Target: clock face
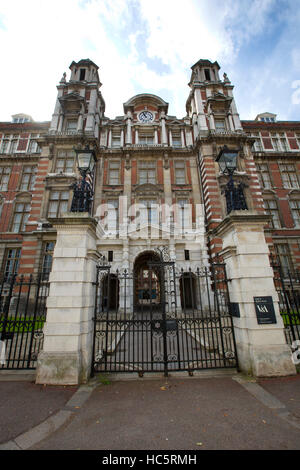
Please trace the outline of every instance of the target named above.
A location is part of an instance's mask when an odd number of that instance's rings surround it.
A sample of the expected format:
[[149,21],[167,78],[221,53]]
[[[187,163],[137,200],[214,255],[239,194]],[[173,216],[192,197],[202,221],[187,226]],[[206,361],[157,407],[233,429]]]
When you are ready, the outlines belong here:
[[140,113],[138,117],[141,122],[151,122],[153,119],[153,115],[150,111],[146,111],[146,110]]

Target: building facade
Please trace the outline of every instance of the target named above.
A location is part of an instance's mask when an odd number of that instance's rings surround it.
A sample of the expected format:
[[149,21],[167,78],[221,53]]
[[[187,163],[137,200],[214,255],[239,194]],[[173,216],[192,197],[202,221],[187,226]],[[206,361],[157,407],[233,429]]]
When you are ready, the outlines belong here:
[[[159,260],[163,250],[183,274],[200,266],[208,268],[224,249],[224,239],[218,230],[228,215],[228,176],[220,168],[218,161],[221,151],[226,149],[238,155],[237,166],[233,174],[234,186],[240,188],[240,195],[243,199],[242,214],[264,222],[264,239],[270,251],[278,255],[284,270],[296,271],[300,262],[300,188],[299,184],[300,162],[300,122],[284,122],[276,120],[276,115],[265,112],[252,121],[240,121],[233,94],[233,86],[227,75],[219,76],[220,67],[216,61],[200,60],[192,66],[185,116],[181,119],[168,114],[168,104],[160,97],[147,93],[137,95],[124,102],[124,114],[111,119],[105,116],[105,102],[100,91],[101,85],[97,65],[88,59],[70,64],[71,75],[68,81],[65,72],[57,86],[58,94],[51,122],[36,123],[27,115],[15,115],[12,123],[0,123],[0,257],[2,278],[7,279],[13,274],[32,274],[41,273],[46,280],[51,271],[56,235],[55,223],[71,210],[73,189],[79,177],[75,156],[76,150],[93,149],[96,161],[93,173],[89,176],[94,192],[91,213],[97,224],[96,251],[110,266],[112,275],[121,270],[133,273],[136,280],[129,288],[127,308],[134,310],[143,305],[149,294],[148,264]],[[178,295],[178,304],[192,296],[189,307],[199,302],[201,293],[195,284],[194,294],[190,295],[183,276]],[[118,304],[121,288],[116,281],[113,289],[119,293],[111,296],[110,303]],[[150,283],[158,283],[154,273]]]

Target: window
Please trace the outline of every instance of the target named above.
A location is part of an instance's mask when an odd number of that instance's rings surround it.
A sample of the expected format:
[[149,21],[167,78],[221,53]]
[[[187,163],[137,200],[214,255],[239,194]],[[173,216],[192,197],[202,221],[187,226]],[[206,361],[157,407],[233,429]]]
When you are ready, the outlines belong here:
[[156,162],[154,161],[141,161],[139,164],[139,182],[140,184],[144,184],[148,183],[155,184],[156,182]]
[[186,183],[185,172],[185,161],[174,160],[175,174],[175,184],[181,185]]
[[252,151],[258,151],[256,152],[263,151],[263,148],[262,143],[260,138],[260,134],[255,132],[252,132],[251,135],[251,137],[255,138],[255,141],[252,148]]
[[55,242],[51,241],[49,242],[44,243],[43,248],[42,272],[42,279],[44,280],[48,280],[52,267],[53,252],[54,250]]
[[107,201],[107,230],[110,232],[115,232],[118,230],[119,212],[119,207],[118,200],[116,199],[112,199]]
[[211,80],[210,71],[209,69],[204,69],[205,79],[206,81],[210,81]]
[[13,139],[11,142],[10,151],[10,153],[16,153],[18,144],[18,140],[17,139]]
[[86,70],[84,69],[80,69],[80,81],[83,80],[85,80],[85,76]]
[[284,188],[299,188],[299,183],[295,167],[293,164],[280,164],[279,166],[283,183]]
[[216,132],[220,132],[221,133],[226,131],[225,122],[225,120],[221,120],[217,119],[215,121],[215,126]]
[[300,200],[291,200],[290,202],[290,206],[294,223],[296,227],[300,227]]
[[120,147],[121,145],[121,137],[120,132],[113,131],[112,134],[112,139],[111,143],[112,147],[117,148],[115,147]]
[[138,143],[144,145],[153,145],[154,141],[154,137],[153,134],[148,134],[146,135],[139,135],[139,138]]
[[57,157],[55,168],[55,172],[58,173],[72,173],[74,168],[74,163],[75,155],[74,151],[59,151]]
[[113,262],[113,251],[108,251],[108,262]]
[[64,213],[67,212],[68,208],[69,195],[69,191],[51,191],[50,196],[48,210],[48,217],[58,217]]
[[9,140],[8,139],[4,139],[3,141],[2,139],[1,149],[1,153],[4,154],[8,153],[9,144]]
[[179,218],[178,216],[179,223],[179,227],[181,232],[184,232],[185,229],[189,228],[189,211],[188,200],[186,199],[178,199],[178,204]]
[[157,202],[156,200],[144,199],[146,200],[141,200],[139,201],[140,221],[140,225],[143,225],[158,224],[158,213]]
[[109,162],[109,185],[118,185],[119,183],[119,176],[120,162],[118,161],[113,161]]
[[31,204],[28,202],[17,202],[15,206],[13,222],[12,227],[12,232],[17,233],[18,233],[25,230],[25,226],[27,222],[29,217],[30,209]]
[[181,135],[177,133],[173,133],[172,136],[172,143],[173,147],[179,148],[182,147],[181,136]]
[[288,244],[283,244],[279,243],[281,244],[275,244],[275,249],[279,259],[282,271],[284,276],[288,276],[289,273],[293,271],[292,267],[292,263]]
[[271,225],[274,228],[280,228],[281,226],[279,212],[278,206],[276,201],[274,200],[264,200],[264,206],[266,213],[272,216]]
[[257,172],[261,188],[270,188],[272,187],[270,175],[268,166],[267,164],[257,163],[256,164]]
[[4,267],[4,281],[8,281],[10,277],[17,274],[18,272],[19,263],[20,259],[21,248],[11,248],[13,249],[8,249],[6,250],[4,260],[5,258]]
[[184,250],[185,258],[186,261],[190,260],[190,254],[189,250]]
[[77,120],[68,120],[67,123],[66,127],[66,131],[69,133],[75,133],[77,130]]
[[30,138],[29,144],[28,147],[28,152],[31,153],[39,153],[41,150],[36,141],[35,138],[37,138],[40,136],[33,134],[32,134]]
[[271,140],[275,151],[279,152],[283,151],[284,152],[289,151],[289,147],[288,142],[286,138],[284,133],[272,133],[271,136]]
[[29,190],[33,190],[35,182],[36,174],[37,170],[36,166],[24,166],[23,169],[22,177],[20,186],[20,190],[24,190],[25,191]]
[[9,167],[0,167],[0,190],[3,191],[7,191],[8,187],[9,177],[10,179],[11,168]]

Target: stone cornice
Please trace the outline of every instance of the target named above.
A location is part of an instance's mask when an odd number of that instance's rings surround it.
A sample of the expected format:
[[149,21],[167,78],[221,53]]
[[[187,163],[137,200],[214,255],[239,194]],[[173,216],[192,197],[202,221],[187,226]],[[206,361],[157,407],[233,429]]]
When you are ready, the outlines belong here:
[[216,228],[212,230],[213,236],[221,236],[230,229],[234,227],[250,225],[256,225],[265,226],[271,221],[272,217],[269,215],[259,213],[255,211],[243,210],[239,211],[233,211],[223,219],[223,220]]
[[48,220],[52,225],[55,229],[62,228],[73,230],[76,227],[84,229],[89,229],[95,232],[98,224],[98,221],[93,217],[92,217],[87,213],[76,213],[71,212],[63,214],[61,217],[54,217],[56,218],[49,217]]

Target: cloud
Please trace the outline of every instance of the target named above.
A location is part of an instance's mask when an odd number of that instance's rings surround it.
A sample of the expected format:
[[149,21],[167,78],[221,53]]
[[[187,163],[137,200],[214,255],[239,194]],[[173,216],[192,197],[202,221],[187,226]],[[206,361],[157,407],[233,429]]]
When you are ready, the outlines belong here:
[[[299,113],[297,106],[291,102],[291,82],[300,79],[299,60],[300,55],[298,26],[300,13],[296,6],[300,4],[299,0],[214,0],[207,1],[191,0],[112,0],[53,0],[49,3],[42,0],[12,0],[0,3],[0,42],[2,46],[1,57],[3,66],[0,81],[1,97],[0,120],[9,120],[12,114],[22,112],[30,114],[37,120],[50,120],[56,100],[56,86],[71,62],[90,57],[100,68],[99,73],[103,85],[101,90],[106,103],[106,115],[112,118],[123,113],[123,103],[135,94],[143,92],[158,94],[170,103],[169,113],[181,117],[185,115],[185,103],[189,93],[190,67],[201,58],[217,60],[227,73],[235,86],[235,94],[242,117],[247,119],[261,107],[276,106],[275,112],[292,117]],[[290,103],[288,110],[284,109],[288,99]]]

